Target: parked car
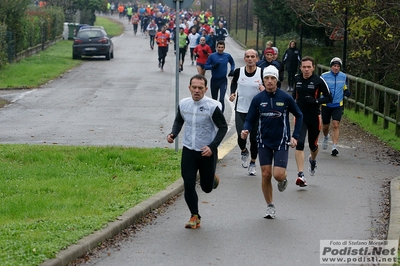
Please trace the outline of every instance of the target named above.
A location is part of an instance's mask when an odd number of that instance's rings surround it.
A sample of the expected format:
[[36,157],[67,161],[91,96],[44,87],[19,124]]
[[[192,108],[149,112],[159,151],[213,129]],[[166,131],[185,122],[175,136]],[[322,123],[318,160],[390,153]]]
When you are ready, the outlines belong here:
[[72,55],[73,59],[79,59],[83,56],[105,56],[106,60],[109,60],[114,57],[113,43],[110,36],[107,33],[102,27],[82,27],[74,38],[73,47],[73,53]]

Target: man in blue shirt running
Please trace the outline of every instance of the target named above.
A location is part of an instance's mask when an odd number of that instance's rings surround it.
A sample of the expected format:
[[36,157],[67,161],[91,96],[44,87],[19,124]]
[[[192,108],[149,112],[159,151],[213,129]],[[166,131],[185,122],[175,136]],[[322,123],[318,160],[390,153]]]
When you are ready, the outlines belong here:
[[[278,70],[273,66],[268,66],[263,71],[263,84],[265,90],[261,89],[261,92],[254,96],[251,102],[241,134],[242,139],[246,139],[253,126],[257,125],[258,130],[257,135],[259,161],[261,168],[262,182],[261,184],[264,197],[267,204],[266,212],[263,218],[270,219],[274,219],[276,213],[273,199],[272,176],[278,183],[278,191],[283,192],[287,186],[287,172],[286,170],[288,162],[288,147],[296,147],[303,121],[303,115],[293,98],[285,92],[277,88],[277,84],[279,76]],[[291,134],[289,119],[289,113],[292,113],[296,117],[293,133]]]
[[213,99],[218,100],[218,92],[220,91],[219,101],[221,102],[222,106],[222,112],[224,112],[225,107],[224,100],[227,88],[227,78],[226,76],[228,72],[228,62],[230,65],[230,70],[228,76],[234,76],[235,63],[232,57],[229,53],[224,53],[225,47],[225,41],[218,41],[217,46],[217,52],[211,54],[208,58],[206,63],[204,67],[207,70],[211,70],[211,80],[210,84],[211,90],[211,95]]

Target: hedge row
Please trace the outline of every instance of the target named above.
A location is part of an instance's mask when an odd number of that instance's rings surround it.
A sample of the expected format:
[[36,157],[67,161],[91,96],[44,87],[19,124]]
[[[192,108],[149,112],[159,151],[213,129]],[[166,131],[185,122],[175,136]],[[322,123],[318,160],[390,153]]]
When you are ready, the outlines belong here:
[[12,31],[3,24],[0,24],[0,68],[8,62],[12,62],[17,54],[31,47],[53,40],[62,35],[63,31],[64,19],[65,18],[63,10],[60,8],[33,8],[26,11],[24,16],[21,16],[17,23],[12,26]]

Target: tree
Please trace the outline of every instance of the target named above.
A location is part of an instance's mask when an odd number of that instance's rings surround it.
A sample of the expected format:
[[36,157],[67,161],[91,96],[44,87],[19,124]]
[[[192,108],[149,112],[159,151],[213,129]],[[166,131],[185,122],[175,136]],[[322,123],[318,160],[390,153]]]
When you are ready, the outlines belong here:
[[101,0],[47,0],[47,5],[53,6],[57,6],[62,7],[65,11],[69,10],[70,11],[84,10],[99,11],[104,11],[104,9],[107,5],[107,1]]
[[63,8],[65,14],[75,14],[79,9],[81,12],[81,19],[80,23],[88,24],[93,25],[95,21],[95,11],[102,12],[107,10],[107,0],[47,0],[47,6],[58,6]]
[[296,14],[292,12],[289,6],[285,4],[285,2],[281,0],[272,0],[268,1],[262,0],[254,0],[254,12],[259,19],[263,33],[267,35],[273,35],[275,30],[278,36],[288,32],[297,30],[299,26],[299,21],[296,17]]
[[319,0],[315,1],[305,0],[301,1],[295,0],[286,0],[286,2],[302,22],[311,27],[324,27],[327,36],[337,27],[343,31],[344,29],[344,23],[347,14],[349,39],[348,46],[349,63],[348,68],[352,73],[383,84],[389,82],[393,85],[399,83],[400,79],[399,75],[392,71],[398,68],[398,63],[400,59],[400,4],[398,1],[376,0]]

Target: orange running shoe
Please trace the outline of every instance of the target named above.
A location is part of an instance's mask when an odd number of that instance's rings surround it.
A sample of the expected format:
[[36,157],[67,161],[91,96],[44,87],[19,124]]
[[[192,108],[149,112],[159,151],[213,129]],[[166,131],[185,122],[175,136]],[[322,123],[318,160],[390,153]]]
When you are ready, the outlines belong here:
[[201,221],[198,216],[199,215],[192,215],[192,216],[189,221],[189,222],[185,224],[185,228],[191,229],[195,229],[200,227],[200,223]]

